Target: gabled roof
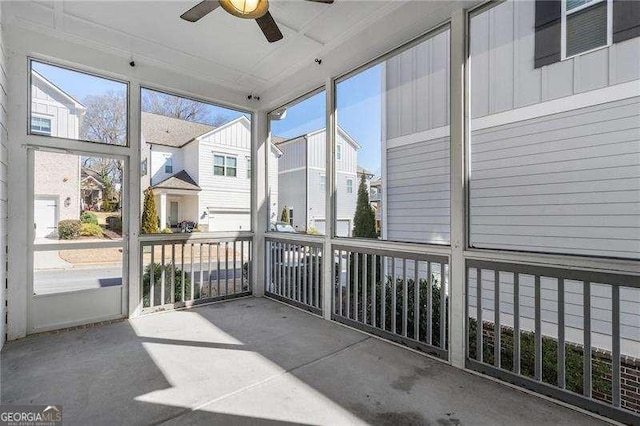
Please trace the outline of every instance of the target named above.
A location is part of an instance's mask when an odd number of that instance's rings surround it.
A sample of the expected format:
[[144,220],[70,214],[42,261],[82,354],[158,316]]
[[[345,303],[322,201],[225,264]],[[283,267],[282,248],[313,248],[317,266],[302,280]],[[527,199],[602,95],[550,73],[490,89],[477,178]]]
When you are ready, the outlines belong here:
[[[281,137],[276,136],[272,136],[272,143],[277,146],[289,142],[302,138],[307,138],[313,135],[324,132],[326,128],[322,128],[317,130],[286,139]],[[362,147],[340,126],[337,127],[338,132],[343,136],[346,141],[350,143],[354,146],[357,151]]]
[[152,187],[155,189],[166,189],[183,190],[200,191],[201,189],[186,171],[183,170],[173,175],[157,184]]
[[141,113],[142,134],[146,143],[180,148],[187,144],[198,137],[211,132],[216,129],[216,127],[204,124],[146,112]]
[[31,69],[32,77],[41,82],[46,86],[52,90],[57,93],[69,102],[73,104],[76,109],[80,110],[82,115],[86,111],[86,107],[78,101],[72,96],[54,84],[36,71]]
[[93,180],[101,186],[105,186],[102,178],[99,173],[96,172],[84,166],[81,169],[81,180],[84,180],[89,179]]

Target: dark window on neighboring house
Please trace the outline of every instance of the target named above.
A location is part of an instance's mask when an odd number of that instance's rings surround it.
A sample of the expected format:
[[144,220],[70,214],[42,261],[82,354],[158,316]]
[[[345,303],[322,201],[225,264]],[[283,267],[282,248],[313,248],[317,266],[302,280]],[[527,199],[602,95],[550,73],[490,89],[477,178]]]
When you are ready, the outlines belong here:
[[165,168],[165,173],[170,174],[174,173],[173,172],[173,162],[172,157],[166,157],[165,159],[165,163],[164,170]]
[[237,159],[236,157],[220,155],[214,155],[214,176],[222,176],[237,177]]
[[249,157],[247,157],[247,178],[250,179],[251,177],[252,170],[251,167],[252,167],[251,162],[251,158]]
[[640,1],[630,0],[536,0],[535,11],[535,69],[547,65],[606,46],[640,36]]
[[51,135],[51,119],[49,118],[40,117],[32,116],[30,129],[33,134],[47,135]]
[[146,176],[148,169],[148,161],[146,158],[142,161],[141,166],[141,176]]
[[293,225],[294,214],[294,210],[291,206],[291,208],[289,208],[289,224],[292,225]]
[[353,179],[347,179],[346,183],[347,193],[351,194],[352,192],[353,194]]

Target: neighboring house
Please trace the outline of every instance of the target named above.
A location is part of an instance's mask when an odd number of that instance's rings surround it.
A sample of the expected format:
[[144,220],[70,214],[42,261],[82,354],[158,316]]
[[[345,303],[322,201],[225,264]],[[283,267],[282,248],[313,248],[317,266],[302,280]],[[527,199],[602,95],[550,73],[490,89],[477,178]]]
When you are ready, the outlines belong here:
[[[280,190],[278,201],[279,206],[288,208],[290,221],[295,228],[301,232],[316,230],[324,234],[326,227],[325,208],[326,186],[326,170],[325,166],[326,150],[326,133],[324,128],[316,131],[285,140],[276,140],[275,145],[283,152],[278,161],[278,183]],[[358,180],[357,171],[357,153],[361,146],[342,129],[338,126],[336,149],[336,191],[337,195],[336,232],[337,236],[350,236],[352,231],[357,197]]]
[[[57,225],[60,220],[79,219],[81,208],[80,185],[80,157],[76,155],[36,151],[34,165],[34,216],[35,238],[41,238],[57,235]],[[34,71],[32,71],[31,87],[32,97],[30,125],[30,133],[73,139],[78,139],[81,120],[86,111],[85,107],[71,96]]]
[[[93,211],[97,211],[102,210],[105,194],[105,190],[108,186],[104,181],[102,176],[92,169],[83,166],[81,169],[81,180],[80,184],[82,205],[82,211],[90,210]],[[119,197],[121,185],[119,182],[112,182],[112,187],[108,196],[109,198],[107,201],[111,203],[119,203],[120,201]]]
[[[472,18],[470,28],[470,108],[469,245],[480,248],[640,259],[640,119],[640,38],[637,29],[624,30],[631,21],[615,9],[634,2],[612,2],[613,16],[606,9],[608,2],[583,4],[583,21],[574,20],[574,25],[586,25],[562,36],[562,3],[505,1]],[[446,30],[383,64],[383,149],[383,234],[387,239],[429,243],[449,243],[449,118],[448,114],[449,36]],[[620,329],[622,353],[637,356],[640,352],[638,333],[640,300],[634,292],[620,290],[621,305],[628,306]],[[581,343],[583,326],[582,283],[566,282],[565,307],[566,341]],[[557,337],[558,282],[542,276],[542,332]],[[534,330],[533,277],[522,277],[520,283],[520,322],[522,329]],[[611,350],[611,320],[595,308],[592,318],[593,346]],[[502,326],[513,324],[513,274],[500,274],[500,290]],[[494,283],[490,273],[482,275],[484,321],[494,321]],[[595,283],[592,287],[592,307],[611,307],[611,292]],[[476,270],[469,275],[470,313],[476,308]],[[580,40],[568,40],[574,33]]]
[[[177,228],[182,221],[195,222],[202,231],[238,231],[251,229],[250,205],[251,185],[251,121],[244,115],[219,127],[143,112],[142,117],[142,189],[152,188],[156,197],[156,202],[161,228]],[[271,152],[270,161],[278,157],[279,151],[274,148]]]
[[369,196],[370,202],[375,213],[376,226],[376,230],[380,233],[382,226],[382,221],[381,217],[382,213],[382,197],[381,195],[382,181],[381,177],[373,177],[370,181],[369,185],[370,187],[369,192]]

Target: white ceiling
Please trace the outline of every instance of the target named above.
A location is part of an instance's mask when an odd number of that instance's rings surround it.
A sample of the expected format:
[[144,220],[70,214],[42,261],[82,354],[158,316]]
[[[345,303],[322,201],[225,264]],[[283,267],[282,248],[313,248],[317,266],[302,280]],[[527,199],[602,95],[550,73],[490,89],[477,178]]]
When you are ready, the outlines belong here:
[[299,0],[270,0],[270,10],[285,36],[284,40],[271,44],[266,41],[255,21],[236,18],[219,8],[196,23],[189,23],[178,17],[199,1],[100,1],[50,0],[46,1],[23,1],[4,3],[4,17],[19,25],[38,30],[100,48],[116,54],[170,69],[244,93],[265,90],[281,82],[298,71],[314,63],[314,59],[338,47],[345,41],[401,6],[401,1],[336,0],[335,4],[327,5]]

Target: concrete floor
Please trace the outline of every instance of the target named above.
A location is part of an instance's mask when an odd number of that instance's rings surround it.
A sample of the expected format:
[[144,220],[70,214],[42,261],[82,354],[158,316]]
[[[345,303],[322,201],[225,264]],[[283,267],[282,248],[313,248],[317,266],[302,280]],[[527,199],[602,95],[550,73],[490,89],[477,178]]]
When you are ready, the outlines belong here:
[[266,299],[249,298],[181,311],[151,315],[123,322],[25,339],[7,344],[1,354],[1,395],[3,404],[62,404],[65,424],[89,425],[154,424],[194,425],[199,424],[284,424],[481,425],[581,425],[602,424],[593,418],[480,377],[450,367],[442,363]]

